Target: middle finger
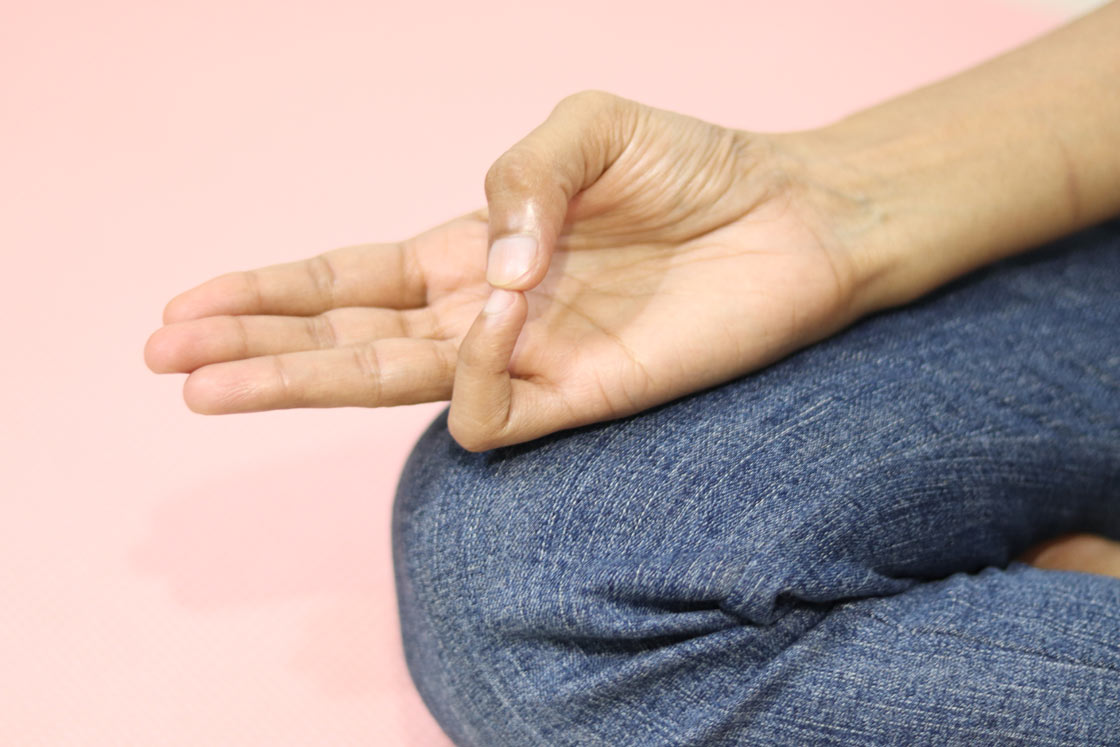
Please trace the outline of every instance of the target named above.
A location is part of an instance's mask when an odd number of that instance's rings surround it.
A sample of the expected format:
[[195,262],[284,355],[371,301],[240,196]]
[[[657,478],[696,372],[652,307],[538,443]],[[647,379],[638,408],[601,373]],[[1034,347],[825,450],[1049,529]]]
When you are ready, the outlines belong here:
[[188,373],[204,365],[268,355],[343,347],[388,338],[439,339],[442,332],[429,308],[405,310],[349,307],[331,310],[319,315],[306,317],[255,315],[243,316],[215,316],[169,324],[152,335],[145,349],[145,355],[150,367],[160,373]]

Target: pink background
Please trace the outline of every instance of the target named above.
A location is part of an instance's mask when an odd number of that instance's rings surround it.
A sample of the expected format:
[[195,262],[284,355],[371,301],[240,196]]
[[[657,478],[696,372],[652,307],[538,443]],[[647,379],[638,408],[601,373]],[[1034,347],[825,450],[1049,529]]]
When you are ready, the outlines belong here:
[[7,5],[0,28],[0,234],[4,255],[0,302],[4,322],[0,489],[0,745],[447,745],[421,704],[400,655],[388,541],[391,495],[407,449],[440,406],[283,412],[209,418],[190,413],[180,400],[181,377],[149,374],[140,353],[171,296],[221,272],[294,259],[346,244],[402,238],[483,204],[482,177],[494,158],[543,119],[561,96],[593,87],[739,128],[766,130],[813,126],[906,88],[955,71],[1057,24],[1058,16],[990,0],[832,0],[689,2],[440,3],[245,0],[85,1],[38,0]]

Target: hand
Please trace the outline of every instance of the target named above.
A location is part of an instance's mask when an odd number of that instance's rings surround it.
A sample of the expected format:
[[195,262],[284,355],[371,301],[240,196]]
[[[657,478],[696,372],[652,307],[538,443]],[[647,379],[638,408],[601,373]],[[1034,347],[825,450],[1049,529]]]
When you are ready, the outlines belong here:
[[302,262],[219,276],[173,299],[145,350],[148,364],[156,372],[190,372],[184,391],[185,402],[198,413],[230,413],[294,407],[379,406],[451,399],[449,426],[458,443],[473,451],[521,442],[569,427],[622,417],[755,370],[831,333],[857,318],[858,265],[840,241],[832,221],[799,174],[800,162],[783,151],[783,138],[728,129],[601,92],[585,92],[563,99],[546,121],[497,160],[486,177],[487,207],[400,243],[348,246]]

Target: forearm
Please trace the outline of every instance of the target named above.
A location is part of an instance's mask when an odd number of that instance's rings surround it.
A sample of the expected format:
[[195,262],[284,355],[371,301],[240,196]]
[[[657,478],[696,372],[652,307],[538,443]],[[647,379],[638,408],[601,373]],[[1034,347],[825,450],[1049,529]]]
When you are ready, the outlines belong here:
[[959,75],[856,114],[826,128],[779,137],[799,163],[807,198],[838,220],[838,235],[855,259],[865,312],[905,303],[965,272],[1120,213],[1120,2],[1115,2],[1034,42]]

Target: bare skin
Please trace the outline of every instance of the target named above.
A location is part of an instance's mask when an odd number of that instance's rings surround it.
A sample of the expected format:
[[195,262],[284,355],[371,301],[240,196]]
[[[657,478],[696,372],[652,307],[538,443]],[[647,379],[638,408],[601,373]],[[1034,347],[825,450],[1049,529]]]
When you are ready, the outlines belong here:
[[1042,569],[1084,572],[1120,578],[1120,543],[1097,535],[1089,534],[1067,534],[1034,546],[1021,556],[1020,560]]
[[[909,302],[967,271],[1120,213],[1120,12],[1115,2],[1039,40],[959,75],[813,131],[771,134],[726,128],[597,90],[561,100],[548,119],[499,158],[486,175],[487,206],[404,241],[344,247],[301,262],[221,275],[172,299],[144,352],[152,371],[188,373],[183,397],[194,411],[212,414],[299,407],[384,406],[450,399],[449,429],[461,446],[476,451],[522,442],[567,428],[626,416],[759,369],[872,313]],[[1037,555],[1076,564],[1080,553]]]
[[[544,128],[621,134],[609,167],[568,204],[566,228],[554,239],[552,263],[535,268],[542,278],[531,294],[499,291],[511,305],[500,314],[482,314],[472,346],[463,341],[492,290],[485,277],[488,233],[495,229],[486,209],[464,216],[402,243],[343,248],[305,262],[219,277],[172,300],[164,314],[167,325],[150,339],[146,356],[153,370],[190,372],[184,395],[190,408],[207,413],[237,412],[299,406],[394,405],[451,398],[454,384],[452,431],[465,447],[478,450],[537,437],[559,429],[627,415],[758,368],[853,321],[854,269],[819,215],[790,194],[769,140],[598,93],[585,93],[563,101]],[[487,182],[497,202],[509,182],[537,191],[536,178],[501,160]]]

